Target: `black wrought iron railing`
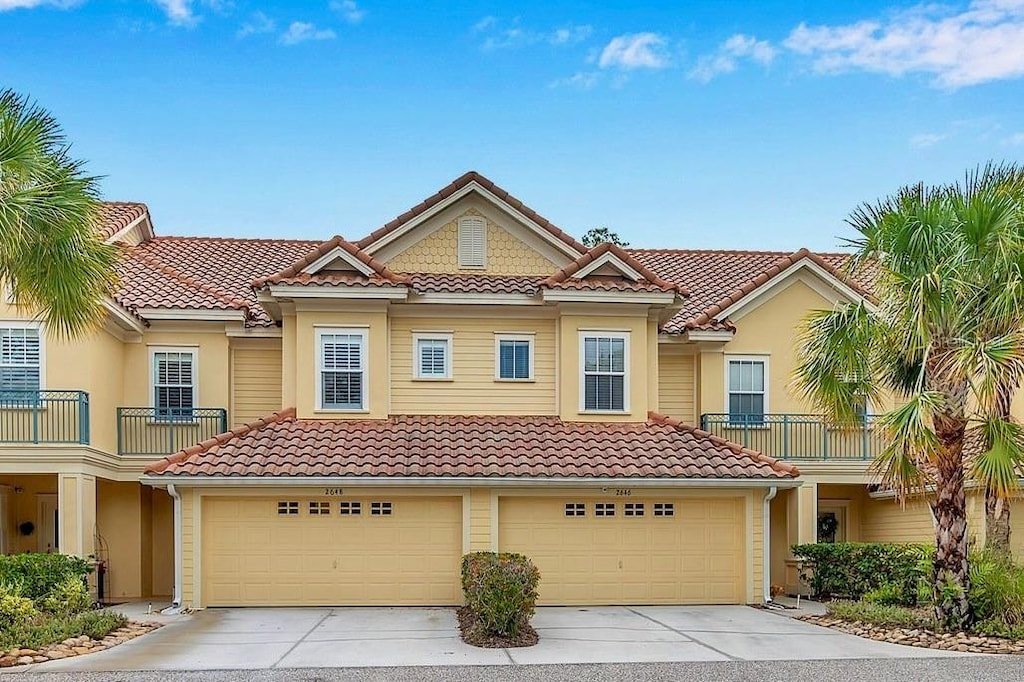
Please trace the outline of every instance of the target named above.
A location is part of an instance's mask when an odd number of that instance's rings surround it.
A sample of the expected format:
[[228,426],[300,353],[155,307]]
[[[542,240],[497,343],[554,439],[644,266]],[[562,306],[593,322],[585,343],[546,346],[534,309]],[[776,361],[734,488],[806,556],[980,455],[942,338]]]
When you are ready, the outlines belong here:
[[117,446],[119,455],[142,455],[165,456],[227,431],[227,413],[225,408],[208,408],[166,409],[151,407],[118,407],[117,412]]
[[89,444],[89,396],[87,392],[76,390],[12,390],[0,389],[0,444]]
[[779,459],[811,460],[873,460],[887,445],[881,429],[876,427],[874,415],[864,415],[857,424],[836,424],[819,415],[775,413],[755,415],[705,414],[701,415],[701,428],[713,434]]

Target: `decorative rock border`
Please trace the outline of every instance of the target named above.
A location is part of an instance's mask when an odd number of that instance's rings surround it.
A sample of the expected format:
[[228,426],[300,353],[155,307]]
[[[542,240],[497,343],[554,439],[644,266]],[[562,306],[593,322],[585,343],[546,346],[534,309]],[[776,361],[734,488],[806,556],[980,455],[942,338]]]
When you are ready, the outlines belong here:
[[95,640],[85,635],[67,639],[62,642],[45,647],[39,650],[29,649],[13,649],[0,653],[0,668],[39,663],[94,653],[108,649],[148,633],[162,626],[159,622],[129,622],[128,624],[111,632],[101,640]]
[[882,626],[856,621],[847,621],[830,616],[802,615],[798,619],[869,639],[908,646],[969,653],[1004,654],[1024,654],[1024,641],[970,634],[965,632],[949,633],[938,633],[925,628],[907,628],[895,626]]

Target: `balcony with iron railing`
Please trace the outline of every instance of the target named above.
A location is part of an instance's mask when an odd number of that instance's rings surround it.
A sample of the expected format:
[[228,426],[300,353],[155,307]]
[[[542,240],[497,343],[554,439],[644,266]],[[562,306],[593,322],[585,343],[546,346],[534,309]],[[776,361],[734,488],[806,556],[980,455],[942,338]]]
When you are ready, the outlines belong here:
[[227,413],[225,408],[188,408],[118,407],[117,412],[117,449],[119,455],[140,456],[165,456],[227,431]]
[[886,440],[880,428],[875,425],[875,415],[864,415],[854,424],[837,424],[820,415],[775,413],[771,414],[702,414],[700,428],[713,434],[778,459],[803,460],[869,461],[878,456],[886,446]]
[[90,441],[89,393],[78,390],[5,390],[0,390],[0,444],[46,445],[50,444],[87,445]]

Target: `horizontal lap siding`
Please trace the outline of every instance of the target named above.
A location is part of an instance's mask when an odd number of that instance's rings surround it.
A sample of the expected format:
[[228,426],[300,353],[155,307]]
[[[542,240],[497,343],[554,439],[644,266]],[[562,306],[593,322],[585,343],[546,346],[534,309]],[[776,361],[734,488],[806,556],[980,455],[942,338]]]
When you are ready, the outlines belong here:
[[[554,322],[550,320],[503,320],[499,318],[391,318],[391,414],[472,414],[545,415],[556,414]],[[495,331],[516,333],[535,332],[534,351],[535,373],[533,382],[504,382],[495,380]],[[451,381],[418,381],[413,379],[413,331],[452,332],[453,368]]]
[[869,500],[865,503],[861,525],[861,539],[866,542],[903,542],[926,543],[934,540],[934,530],[929,509],[923,502],[909,501],[904,508],[892,499],[882,500]]
[[263,348],[235,348],[233,352],[233,403],[231,411],[231,421],[233,426],[249,423],[282,409],[282,351],[279,343]]
[[679,419],[686,424],[697,425],[697,417],[695,407],[695,356],[672,351],[662,348],[659,354],[659,411],[663,414]]

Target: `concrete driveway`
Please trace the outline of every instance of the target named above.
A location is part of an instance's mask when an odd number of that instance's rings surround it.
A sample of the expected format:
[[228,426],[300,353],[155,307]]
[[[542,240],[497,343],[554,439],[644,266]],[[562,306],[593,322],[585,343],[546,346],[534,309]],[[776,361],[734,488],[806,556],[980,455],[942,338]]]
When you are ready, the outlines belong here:
[[191,670],[456,665],[488,665],[828,659],[956,656],[938,651],[880,643],[812,625],[770,612],[742,606],[718,607],[636,607],[540,608],[533,622],[541,635],[538,646],[519,649],[477,649],[460,641],[453,609],[393,608],[212,609],[177,618],[155,633],[100,653],[31,666],[32,671]]

